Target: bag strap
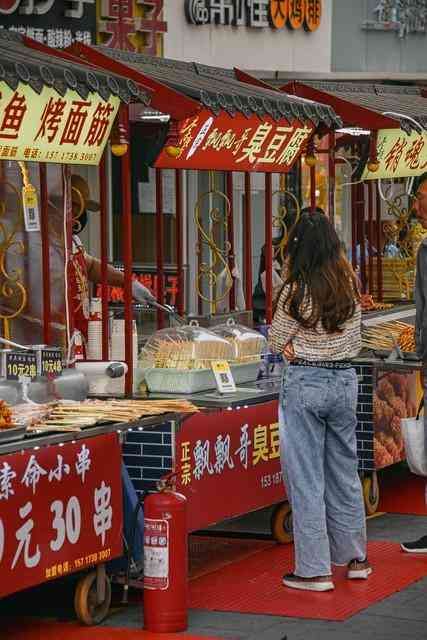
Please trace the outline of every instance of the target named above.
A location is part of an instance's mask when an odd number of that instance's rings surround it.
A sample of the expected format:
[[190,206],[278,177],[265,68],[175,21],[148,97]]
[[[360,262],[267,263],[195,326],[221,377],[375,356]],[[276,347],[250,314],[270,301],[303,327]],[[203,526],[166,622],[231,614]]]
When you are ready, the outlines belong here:
[[417,421],[419,419],[421,410],[424,408],[424,397],[422,397],[420,401],[420,402],[416,417]]

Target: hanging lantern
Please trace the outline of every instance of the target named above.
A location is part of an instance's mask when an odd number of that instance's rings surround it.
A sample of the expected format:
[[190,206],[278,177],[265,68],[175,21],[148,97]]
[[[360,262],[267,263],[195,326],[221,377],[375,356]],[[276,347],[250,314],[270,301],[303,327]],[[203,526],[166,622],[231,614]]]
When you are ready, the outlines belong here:
[[112,154],[117,157],[122,157],[128,152],[129,142],[125,125],[116,120],[110,137]]
[[315,156],[316,150],[314,142],[314,138],[312,138],[307,144],[307,146],[305,158],[305,163],[307,167],[311,168],[315,166],[317,161],[316,154]]
[[178,158],[181,154],[182,150],[180,146],[179,131],[177,122],[175,120],[171,120],[170,126],[167,139],[166,138],[165,149],[166,154],[172,158]]
[[379,170],[380,164],[377,157],[377,141],[378,133],[377,131],[373,131],[370,138],[369,159],[367,164],[368,172],[375,173]]

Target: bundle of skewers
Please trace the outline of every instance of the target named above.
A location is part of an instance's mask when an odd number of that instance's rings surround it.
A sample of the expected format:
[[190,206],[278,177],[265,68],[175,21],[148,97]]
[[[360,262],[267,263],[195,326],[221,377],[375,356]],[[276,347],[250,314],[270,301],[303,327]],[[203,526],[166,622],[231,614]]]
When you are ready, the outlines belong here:
[[212,361],[219,360],[229,360],[233,359],[233,351],[231,345],[225,340],[213,335],[211,339],[197,340],[192,340],[182,332],[176,332],[175,336],[170,336],[166,338],[153,338],[144,350],[143,358],[149,360],[155,368],[176,369],[188,370],[195,369],[209,369]]
[[364,327],[362,331],[362,347],[371,350],[392,350],[397,343],[404,351],[413,350],[404,348],[407,342],[407,338],[405,337],[404,345],[400,344],[401,336],[408,336],[410,331],[413,331],[413,327],[405,323],[398,321],[388,321],[372,327]]
[[129,400],[93,401],[89,400],[81,403],[67,403],[52,405],[44,419],[29,426],[27,431],[50,431],[73,432],[92,426],[105,423],[132,423],[144,417],[173,413],[194,413],[199,410],[187,400],[169,400],[147,401]]
[[361,294],[361,304],[362,312],[369,312],[387,310],[391,309],[394,305],[389,303],[375,302],[371,294]]

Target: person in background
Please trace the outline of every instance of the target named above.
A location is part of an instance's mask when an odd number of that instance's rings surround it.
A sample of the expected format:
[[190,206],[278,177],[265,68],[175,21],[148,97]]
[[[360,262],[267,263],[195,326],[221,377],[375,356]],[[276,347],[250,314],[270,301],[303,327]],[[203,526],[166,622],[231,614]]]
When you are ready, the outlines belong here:
[[[266,256],[265,258],[266,248],[264,244],[261,251],[260,263],[258,275],[258,280],[253,293],[252,301],[254,322],[260,324],[265,322],[266,296]],[[283,286],[283,281],[281,276],[282,266],[280,254],[279,253],[276,259],[273,258],[272,284],[273,292],[273,304]],[[273,243],[273,255],[274,257],[274,250],[278,243]]]
[[[285,232],[288,233],[296,221],[298,215],[296,211],[289,211],[285,216],[280,234],[275,238],[273,238],[273,264],[272,279],[273,307],[276,303],[284,284],[282,274],[284,266],[283,263],[283,252],[281,248]],[[266,293],[266,246],[264,245],[261,251],[260,263],[258,275],[258,281],[253,293],[253,315],[255,323],[261,323],[265,322]],[[312,210],[308,207],[301,210],[299,216]],[[318,207],[314,211],[321,211]]]
[[[418,250],[416,262],[415,299],[416,311],[415,334],[416,348],[418,357],[423,361],[422,381],[424,389],[424,414],[425,436],[425,449],[427,453],[427,430],[426,399],[425,370],[427,365],[427,307],[426,303],[427,299],[427,237],[421,243]],[[427,173],[424,173],[420,178],[416,187],[416,192],[413,204],[413,209],[420,225],[427,230]],[[410,542],[403,542],[401,545],[402,550],[407,553],[427,553],[427,534],[414,541]]]
[[290,365],[285,368],[279,410],[279,419],[282,469],[288,496],[292,507],[295,550],[295,570],[283,577],[283,584],[289,588],[322,592],[334,589],[331,565],[347,565],[348,579],[366,579],[372,572],[366,553],[366,529],[364,504],[358,470],[356,439],[356,410],[358,387],[357,377],[351,359],[359,353],[361,346],[361,318],[360,297],[356,277],[342,249],[337,233],[324,214],[316,210],[314,214],[304,213],[291,231],[287,245],[285,283],[278,302],[269,337],[270,346],[273,351],[284,354]]

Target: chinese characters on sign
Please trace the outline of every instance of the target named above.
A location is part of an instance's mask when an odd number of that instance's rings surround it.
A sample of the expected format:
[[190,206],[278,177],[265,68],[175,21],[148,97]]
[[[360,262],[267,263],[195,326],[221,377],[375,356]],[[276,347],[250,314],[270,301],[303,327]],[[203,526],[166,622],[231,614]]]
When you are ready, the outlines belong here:
[[373,11],[376,20],[369,20],[364,22],[362,26],[365,30],[386,31],[393,31],[397,33],[399,38],[403,38],[412,33],[426,33],[427,29],[427,0],[379,0]]
[[1,27],[14,31],[55,48],[66,48],[74,42],[80,42],[89,45],[95,42],[96,20],[96,0],[0,0],[0,17]]
[[195,481],[201,480],[205,474],[213,475],[222,474],[225,468],[232,470],[240,467],[247,471],[249,467],[254,467],[261,463],[280,458],[280,452],[278,422],[267,425],[259,425],[252,427],[249,434],[249,424],[241,425],[238,446],[235,450],[231,448],[231,434],[218,434],[214,442],[208,439],[204,440],[197,440],[193,445],[188,441],[181,442],[180,460],[181,466],[181,481],[182,485],[188,485]]
[[[164,274],[163,290],[165,294],[166,304],[173,306],[176,306],[179,289],[179,279],[177,274]],[[149,273],[134,273],[133,275],[134,279],[138,281],[149,289],[153,293],[155,297],[158,297],[159,281],[159,277],[157,274]],[[112,303],[124,303],[124,292],[122,287],[110,287],[108,289],[108,300]],[[102,285],[97,285],[96,297],[102,297]]]
[[161,38],[167,31],[167,24],[163,19],[163,8],[164,0],[122,0],[118,2],[114,0],[100,0],[100,11],[101,19],[98,25],[98,32],[101,43],[113,48],[147,53],[153,55],[160,55],[162,49]]
[[[189,530],[196,530],[232,516],[242,514],[285,499],[285,491],[281,476],[279,430],[277,419],[277,401],[249,407],[243,407],[239,410],[219,411],[204,415],[202,420],[189,417],[176,434],[176,446],[175,471],[177,475],[177,490],[185,495],[188,501]],[[227,505],[222,499],[227,494]]]
[[191,24],[196,25],[212,24],[239,27],[283,29],[287,25],[292,29],[299,29],[304,26],[307,31],[315,31],[320,26],[322,14],[322,0],[185,0],[185,13],[187,21]]
[[[0,584],[0,597],[63,575],[77,571],[120,555],[122,548],[122,514],[120,469],[121,461],[120,445],[116,433],[83,441],[48,447],[40,450],[4,456],[0,465],[0,570],[3,578]],[[105,455],[109,461],[107,475],[105,471]]]
[[119,98],[112,95],[107,103],[98,94],[90,93],[85,101],[75,92],[69,91],[62,97],[52,89],[45,86],[39,95],[28,85],[20,84],[14,92],[4,83],[0,83],[0,159],[10,159],[26,161],[67,163],[72,164],[98,164],[109,136],[119,105]]
[[[163,150],[156,162],[156,167],[161,168],[215,169],[224,170],[271,172],[285,172],[289,171],[303,150],[314,129],[313,125],[300,125],[295,122],[292,126],[286,121],[275,121],[267,116],[262,119],[256,116],[249,118],[237,115],[233,118],[223,112],[214,119],[205,110],[196,116],[188,119],[181,124],[179,145],[181,153],[178,159],[171,159]],[[211,123],[209,127],[204,127],[207,120]]]
[[372,173],[366,168],[362,179],[392,178],[407,177],[422,175],[427,169],[427,135],[423,133],[412,132],[409,136],[403,131],[398,129],[380,130],[378,137],[377,148],[377,156],[380,166],[378,172]]

